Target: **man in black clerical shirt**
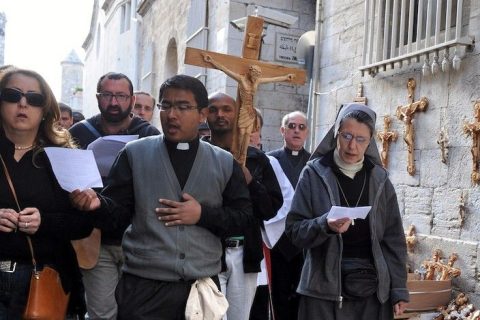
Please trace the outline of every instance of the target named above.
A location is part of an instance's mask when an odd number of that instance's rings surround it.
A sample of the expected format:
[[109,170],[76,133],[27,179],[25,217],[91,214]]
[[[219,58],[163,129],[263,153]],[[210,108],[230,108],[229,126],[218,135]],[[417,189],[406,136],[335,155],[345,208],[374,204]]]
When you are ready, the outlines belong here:
[[199,80],[185,75],[177,75],[164,82],[160,88],[159,101],[160,117],[164,135],[148,137],[128,143],[118,156],[110,172],[107,185],[99,197],[89,191],[75,192],[72,201],[79,208],[96,211],[104,223],[101,227],[107,229],[117,225],[129,225],[124,235],[122,243],[125,259],[122,276],[116,290],[118,306],[118,319],[185,319],[185,308],[192,284],[199,279],[212,278],[219,287],[217,274],[221,271],[222,239],[229,234],[239,232],[253,222],[252,207],[243,172],[230,153],[198,139],[198,125],[204,121],[208,98],[206,89]]
[[[275,315],[275,319],[279,320],[286,319],[290,320],[297,319],[298,305],[298,297],[296,293],[296,289],[298,284],[303,263],[303,256],[301,250],[293,245],[284,233],[271,251],[272,291],[272,297]],[[283,147],[267,154],[276,158],[280,164],[283,171],[295,190],[301,172],[311,154],[304,149],[304,144],[308,134],[307,120],[305,113],[298,111],[294,111],[284,116],[282,120],[280,131],[283,137],[284,143]]]

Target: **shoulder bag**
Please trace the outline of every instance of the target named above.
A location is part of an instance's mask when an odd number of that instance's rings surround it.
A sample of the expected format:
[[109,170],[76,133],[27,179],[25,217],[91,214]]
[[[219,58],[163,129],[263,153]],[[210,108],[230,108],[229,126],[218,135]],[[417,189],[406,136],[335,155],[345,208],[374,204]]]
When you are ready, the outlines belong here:
[[[61,320],[65,319],[69,298],[69,294],[66,294],[62,286],[61,280],[57,271],[50,267],[46,266],[41,270],[37,270],[37,264],[35,258],[32,242],[30,236],[26,236],[31,254],[33,269],[30,283],[30,287],[26,307],[23,315],[23,319],[31,320],[35,319],[40,320]],[[21,210],[15,190],[10,176],[4,161],[0,154],[0,159],[2,163],[5,175],[19,211]]]

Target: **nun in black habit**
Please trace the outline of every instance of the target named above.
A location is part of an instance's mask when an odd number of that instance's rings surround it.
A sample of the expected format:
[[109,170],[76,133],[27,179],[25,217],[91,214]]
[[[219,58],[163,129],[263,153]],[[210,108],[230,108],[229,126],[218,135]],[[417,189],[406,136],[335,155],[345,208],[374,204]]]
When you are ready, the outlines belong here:
[[[382,167],[374,138],[376,115],[374,111],[362,104],[347,104],[340,109],[334,125],[317,148],[304,170],[297,186],[291,208],[286,220],[286,232],[295,245],[304,249],[305,261],[297,291],[300,295],[299,319],[383,319],[393,319],[394,314],[399,315],[403,313],[409,298],[406,282],[406,243],[395,190],[388,177],[387,171]],[[371,206],[365,219],[351,219],[347,217],[336,219],[326,218],[332,206],[349,207]]]

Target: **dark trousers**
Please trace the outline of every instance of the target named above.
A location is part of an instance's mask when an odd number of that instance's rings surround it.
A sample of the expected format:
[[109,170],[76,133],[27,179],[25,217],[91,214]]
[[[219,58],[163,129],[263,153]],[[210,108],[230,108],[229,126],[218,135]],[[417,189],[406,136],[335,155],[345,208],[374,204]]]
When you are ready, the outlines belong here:
[[[186,303],[194,280],[188,281],[169,282],[165,281],[147,279],[126,273],[123,273],[117,286],[115,294],[118,306],[118,320],[129,320],[133,319],[138,320],[184,320]],[[218,277],[211,277],[219,288]]]
[[270,309],[269,302],[269,298],[268,285],[261,285],[257,287],[254,299],[251,309],[249,320],[267,320],[271,319],[270,314],[269,307]]
[[291,260],[287,260],[282,253],[274,248],[271,252],[272,276],[272,297],[275,315],[275,320],[296,320],[297,318],[299,301],[299,296],[296,291],[298,285],[303,264],[303,257],[302,253],[296,255]]
[[389,300],[382,304],[379,301],[375,293],[371,296],[361,300],[354,300],[344,299],[341,310],[339,307],[339,303],[335,301],[329,301],[305,296],[301,296],[300,301],[298,319],[301,320],[320,319],[325,320],[349,320],[353,319],[358,320],[394,320],[393,309],[390,300]]
[[0,272],[0,320],[6,320],[21,319],[25,308],[28,296],[30,280],[32,273],[32,265],[24,264],[17,264],[14,272],[10,273],[6,272]]

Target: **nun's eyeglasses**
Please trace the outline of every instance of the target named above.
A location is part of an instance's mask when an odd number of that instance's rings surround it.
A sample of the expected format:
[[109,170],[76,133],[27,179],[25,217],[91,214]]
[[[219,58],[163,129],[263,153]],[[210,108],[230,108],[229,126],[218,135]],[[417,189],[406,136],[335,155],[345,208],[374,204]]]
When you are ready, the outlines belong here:
[[368,142],[370,139],[366,137],[362,136],[355,136],[352,134],[347,132],[343,132],[339,131],[340,136],[346,141],[349,142],[353,140],[354,139],[356,143],[360,144],[364,144]]

